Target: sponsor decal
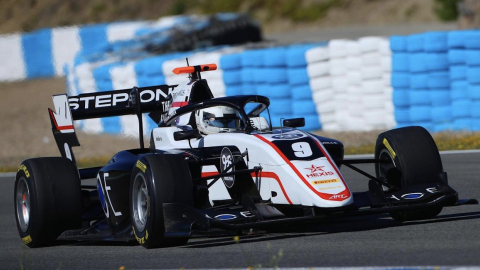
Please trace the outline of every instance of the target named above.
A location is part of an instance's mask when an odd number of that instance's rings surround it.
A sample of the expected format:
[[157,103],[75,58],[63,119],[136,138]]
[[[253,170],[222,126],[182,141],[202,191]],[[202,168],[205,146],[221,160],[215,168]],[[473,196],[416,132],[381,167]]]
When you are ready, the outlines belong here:
[[390,195],[392,196],[388,198],[394,199],[398,201],[402,199],[411,200],[413,200],[421,198],[424,196],[424,193],[408,193],[400,196],[400,198],[394,195]]
[[251,218],[255,217],[255,215],[249,211],[244,211],[239,213],[241,214],[241,215],[246,218]]
[[348,198],[348,196],[344,194],[334,194],[336,195],[332,195],[329,199],[329,200],[333,200],[346,199]]
[[321,169],[325,167],[326,166],[316,166],[312,164],[311,167],[307,168],[304,169],[311,170],[311,174],[312,173],[319,171],[322,172],[325,170]]
[[132,228],[135,238],[139,244],[144,244],[145,242],[148,238],[148,230],[146,230],[146,234],[145,236],[140,238],[140,237],[137,236],[134,226],[132,226]]
[[274,139],[287,139],[285,140],[296,139],[304,136],[302,135],[304,134],[290,134],[284,133],[286,134],[275,135],[271,137]]
[[272,138],[275,139],[288,140],[292,140],[304,137],[306,137],[306,135],[302,132],[298,130],[290,128],[285,128],[281,129],[277,129],[273,131],[273,135]]
[[[109,196],[109,192],[111,191],[111,186],[107,186],[106,178],[109,177],[109,173],[104,172],[106,173],[103,173],[103,178],[101,177],[101,173],[97,173],[97,187],[99,194],[99,196],[103,195],[103,199],[102,206],[104,211],[107,218],[109,218],[109,209],[107,205],[107,198],[114,215],[117,216],[122,216],[122,212],[116,212]],[[102,186],[101,181],[103,181],[103,185]]]
[[383,143],[391,155],[393,159],[394,158],[396,157],[396,154],[392,147],[390,145],[386,138],[384,138],[383,141]]
[[337,179],[329,179],[325,180],[313,181],[312,184],[317,185],[324,184],[335,183],[340,181]]
[[109,217],[108,209],[107,206],[106,202],[105,197],[102,186],[101,185],[100,180],[101,179],[97,178],[97,187],[100,203],[101,201],[101,205],[107,217]]
[[310,172],[310,173],[305,176],[308,178],[320,177],[325,176],[330,176],[334,175],[334,173],[330,171],[326,171],[322,169],[326,166],[316,166],[312,164],[311,167],[307,168],[303,168],[311,171]]
[[[225,173],[234,171],[234,167],[230,168],[228,171],[226,170],[233,162],[233,155],[229,149],[230,148],[224,147],[221,152],[220,163],[220,173]],[[226,176],[222,177],[222,179],[225,184],[226,188],[230,188],[234,185],[235,176],[233,175],[230,176]]]
[[410,194],[405,194],[401,196],[404,199],[418,199],[422,197],[423,197],[424,194],[422,193],[408,193]]
[[322,144],[339,144],[337,142],[329,141],[323,141]]
[[25,245],[27,245],[32,242],[31,236],[29,235],[28,235],[24,237],[23,236],[22,240]]
[[162,141],[162,137],[155,137],[155,140],[158,141]]
[[222,215],[218,215],[214,217],[214,219],[221,220],[229,220],[236,219],[237,217],[236,215],[230,214],[220,214]]
[[327,190],[336,189],[340,189],[344,187],[342,186],[334,186],[332,187],[320,187],[316,189],[319,190]]
[[21,164],[19,167],[18,171],[22,170],[22,172],[23,170],[25,174],[28,179],[30,177],[30,173],[29,172],[24,164]]
[[[116,106],[122,103],[125,103],[129,101],[129,93],[113,93],[111,94],[98,95],[92,96],[72,97],[68,99],[68,101],[72,110],[76,110],[81,108],[85,109],[94,108],[100,108]],[[148,103],[154,101],[156,102],[167,99],[168,95],[164,93],[161,89],[155,89],[153,90],[147,89],[141,91],[139,95],[141,103]],[[169,88],[169,92],[171,91]]]
[[136,164],[136,167],[140,169],[144,174],[146,170],[146,168],[147,168],[145,164],[143,164],[139,159]]

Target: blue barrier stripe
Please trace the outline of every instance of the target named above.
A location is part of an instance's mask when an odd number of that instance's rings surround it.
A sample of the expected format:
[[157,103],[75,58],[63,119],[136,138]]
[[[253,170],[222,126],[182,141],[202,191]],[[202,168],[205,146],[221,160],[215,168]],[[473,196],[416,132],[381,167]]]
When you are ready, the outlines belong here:
[[27,78],[52,77],[55,75],[55,72],[53,64],[53,60],[51,38],[51,29],[44,29],[37,31],[22,35],[22,46],[24,54],[24,59],[26,68],[26,72]]
[[[402,37],[390,38],[396,42],[392,46],[392,58],[394,62],[392,81],[394,89],[393,99],[395,107],[395,116],[398,123],[398,127],[407,125],[420,124],[435,132],[446,130],[478,130],[480,126],[472,124],[480,122],[480,111],[477,107],[475,101],[480,99],[480,73],[480,43],[476,37],[480,37],[480,31],[476,30],[440,32],[433,32],[413,35],[406,37],[407,43],[407,54],[401,44]],[[408,56],[408,67],[405,71],[405,60]],[[419,44],[423,39],[423,47]]]
[[107,24],[96,24],[98,25],[85,26],[79,29],[79,34],[82,45],[82,49],[81,53],[85,55],[96,53],[101,53],[108,44],[107,33]]

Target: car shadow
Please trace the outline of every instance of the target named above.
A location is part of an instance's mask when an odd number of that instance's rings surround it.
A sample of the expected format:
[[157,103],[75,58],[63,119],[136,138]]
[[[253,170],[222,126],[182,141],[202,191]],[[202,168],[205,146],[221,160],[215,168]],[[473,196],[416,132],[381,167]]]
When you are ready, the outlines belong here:
[[386,214],[364,217],[347,218],[327,221],[319,223],[290,226],[283,226],[279,227],[274,230],[262,231],[254,231],[250,234],[241,234],[236,242],[233,235],[229,236],[224,236],[220,238],[198,238],[186,244],[183,248],[205,248],[232,245],[242,243],[250,243],[259,242],[280,240],[292,238],[298,238],[317,235],[353,232],[369,231],[404,226],[411,226],[423,224],[430,224],[466,220],[480,219],[480,211],[474,212],[458,213],[454,214],[440,215],[433,219],[405,222],[401,223],[393,220]]
[[[252,230],[244,231],[235,239],[239,232],[215,230],[210,234],[194,234],[190,241],[185,245],[179,248],[203,248],[225,246],[237,244],[261,242],[322,235],[351,232],[355,232],[379,230],[389,228],[411,226],[425,224],[432,224],[456,221],[480,219],[480,210],[474,212],[470,212],[440,215],[432,219],[404,222],[403,223],[397,222],[390,218],[388,214],[383,214],[368,216],[345,218],[325,221],[312,224],[304,224],[279,226],[274,229],[264,230]],[[77,246],[136,246],[139,244],[133,239],[129,241],[96,241],[89,240],[83,241],[61,240],[57,240],[53,246],[66,246],[70,245]]]

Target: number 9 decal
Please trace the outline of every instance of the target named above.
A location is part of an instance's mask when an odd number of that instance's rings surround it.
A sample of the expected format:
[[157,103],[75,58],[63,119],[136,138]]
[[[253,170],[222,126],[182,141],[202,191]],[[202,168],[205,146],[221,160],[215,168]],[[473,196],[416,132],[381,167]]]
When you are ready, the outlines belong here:
[[298,143],[294,143],[291,145],[293,150],[296,157],[308,157],[312,155],[312,151],[309,144],[306,142],[296,142]]

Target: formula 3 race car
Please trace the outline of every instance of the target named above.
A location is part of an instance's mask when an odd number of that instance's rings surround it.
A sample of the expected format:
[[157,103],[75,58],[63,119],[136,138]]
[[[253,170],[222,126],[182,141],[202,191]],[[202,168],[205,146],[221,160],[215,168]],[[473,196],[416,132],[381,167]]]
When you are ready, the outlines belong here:
[[[14,195],[17,226],[22,241],[29,247],[49,246],[58,239],[77,240],[136,240],[145,248],[185,245],[193,233],[207,233],[220,230],[240,231],[259,228],[266,229],[284,224],[297,224],[358,215],[388,213],[398,222],[431,218],[439,214],[443,207],[478,203],[476,199],[459,200],[456,191],[449,186],[436,145],[428,132],[420,127],[399,128],[381,133],[377,139],[374,159],[344,159],[344,147],[340,141],[319,136],[296,129],[305,125],[304,118],[285,119],[275,128],[268,113],[269,99],[263,96],[252,95],[214,98],[206,81],[201,78],[201,72],[217,69],[215,64],[177,68],[172,71],[177,74],[189,74],[189,79],[185,84],[177,86],[166,85],[84,94],[76,96],[58,95],[53,96],[55,111],[49,109],[53,133],[62,157],[44,157],[25,160],[19,167],[16,177]],[[138,115],[140,148],[117,152],[105,166],[78,169],[72,147],[79,146],[72,121],[122,115]],[[367,192],[351,193],[340,170],[340,166],[347,166],[369,179]],[[143,147],[143,113],[147,113],[159,125],[151,131],[149,147]],[[353,165],[369,162],[375,166],[376,176],[368,174]],[[88,179],[96,179],[96,185],[81,184]]]

